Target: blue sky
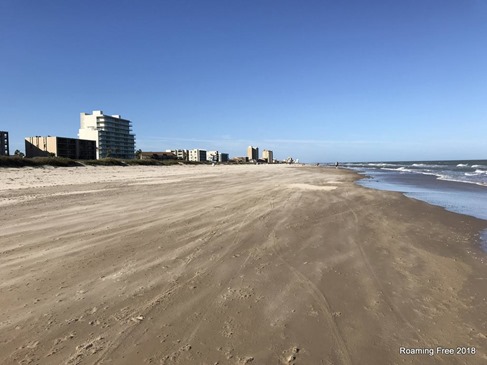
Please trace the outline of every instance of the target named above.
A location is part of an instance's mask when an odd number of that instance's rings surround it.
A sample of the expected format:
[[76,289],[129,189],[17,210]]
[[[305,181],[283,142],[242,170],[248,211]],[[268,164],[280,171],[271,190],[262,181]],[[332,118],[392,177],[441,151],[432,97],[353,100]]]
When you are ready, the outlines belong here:
[[35,135],[52,135],[76,137],[79,126],[79,113],[100,110],[132,120],[138,148],[148,151],[182,148],[216,149],[234,156],[244,155],[248,144],[273,150],[276,158],[294,157],[306,162],[329,161],[367,161],[487,158],[487,0],[334,1],[246,0],[75,1],[67,0],[0,0],[0,130],[10,131],[11,151],[24,149],[23,137]]

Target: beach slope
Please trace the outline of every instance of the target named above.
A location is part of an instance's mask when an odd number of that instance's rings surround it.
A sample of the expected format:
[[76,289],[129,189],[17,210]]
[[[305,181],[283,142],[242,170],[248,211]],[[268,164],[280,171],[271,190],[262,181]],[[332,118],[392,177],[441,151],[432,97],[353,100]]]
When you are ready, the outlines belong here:
[[349,171],[314,167],[254,165],[250,166],[88,167],[49,169],[0,169],[0,364],[412,364],[487,364],[487,267],[485,254],[478,247],[478,232],[487,227],[487,222],[456,214],[394,193],[367,189],[353,184],[358,176]]

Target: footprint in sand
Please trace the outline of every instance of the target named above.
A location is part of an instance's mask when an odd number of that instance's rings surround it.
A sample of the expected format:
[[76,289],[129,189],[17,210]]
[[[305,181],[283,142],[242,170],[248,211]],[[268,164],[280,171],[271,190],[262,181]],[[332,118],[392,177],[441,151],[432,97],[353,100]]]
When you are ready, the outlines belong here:
[[290,355],[285,356],[285,359],[284,364],[294,364],[297,359],[298,354],[300,351],[301,350],[297,347],[295,346],[290,349],[291,350],[285,351]]

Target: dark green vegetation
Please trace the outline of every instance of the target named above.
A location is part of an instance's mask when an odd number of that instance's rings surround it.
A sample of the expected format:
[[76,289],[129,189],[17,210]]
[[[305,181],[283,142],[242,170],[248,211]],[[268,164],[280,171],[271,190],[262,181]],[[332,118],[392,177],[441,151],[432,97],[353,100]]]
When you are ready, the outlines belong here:
[[67,158],[49,157],[45,157],[25,158],[17,156],[9,157],[4,156],[0,156],[0,167],[39,167],[47,165],[56,167],[60,167],[81,166],[78,162]]
[[183,164],[205,164],[198,162],[192,162],[176,160],[144,160],[134,159],[124,160],[112,158],[108,158],[97,160],[73,160],[68,158],[54,157],[46,157],[24,158],[16,156],[7,157],[5,156],[0,156],[0,167],[20,168],[21,167],[40,167],[44,166],[63,167],[86,166],[86,165],[95,166],[119,166],[140,165],[161,166],[165,166]]

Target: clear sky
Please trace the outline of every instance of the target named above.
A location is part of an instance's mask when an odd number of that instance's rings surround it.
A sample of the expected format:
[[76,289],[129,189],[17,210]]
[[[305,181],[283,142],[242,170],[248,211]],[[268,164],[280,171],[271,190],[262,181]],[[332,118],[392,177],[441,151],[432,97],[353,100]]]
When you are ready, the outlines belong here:
[[138,148],[148,151],[182,148],[216,149],[234,156],[244,156],[248,144],[273,150],[276,158],[294,157],[306,162],[410,160],[487,158],[487,0],[334,0],[170,0],[148,1],[0,0],[0,130],[10,131],[11,151],[24,149],[23,137],[39,135],[77,136],[80,112],[99,110],[132,120]]

